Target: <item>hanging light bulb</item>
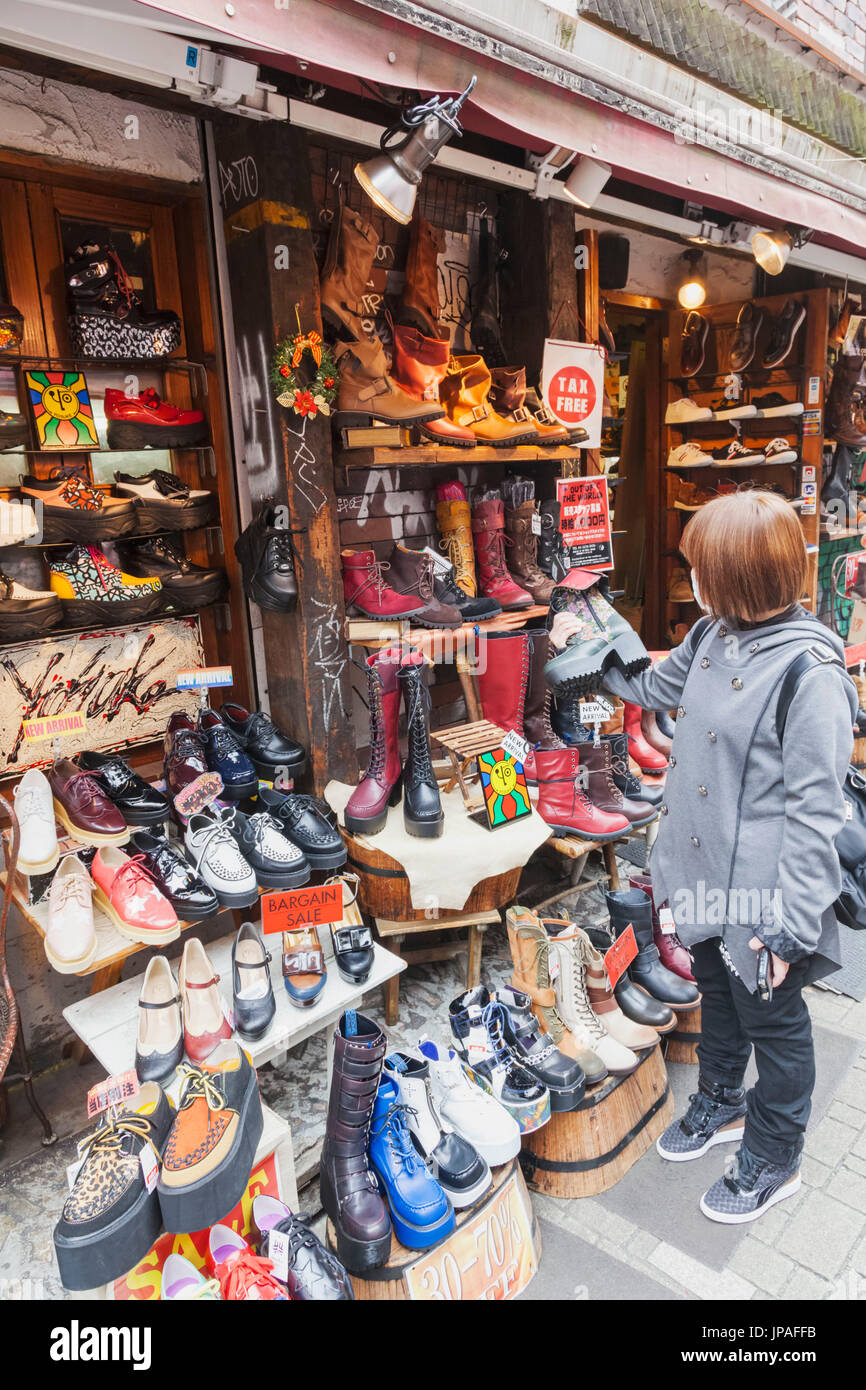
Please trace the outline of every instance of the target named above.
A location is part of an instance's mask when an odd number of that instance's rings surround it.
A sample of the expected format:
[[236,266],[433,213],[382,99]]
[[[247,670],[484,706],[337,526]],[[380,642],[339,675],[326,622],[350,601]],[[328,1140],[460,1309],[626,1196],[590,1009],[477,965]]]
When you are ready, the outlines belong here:
[[608,181],[612,171],[610,165],[585,156],[579,156],[573,170],[564,184],[564,190],[568,197],[584,208],[592,207]]
[[687,310],[695,310],[704,304],[707,294],[707,265],[705,256],[698,249],[689,249],[682,254],[686,264],[678,291],[678,301],[681,307]]
[[784,269],[794,243],[794,237],[786,228],[775,231],[757,231],[752,238],[752,250],[757,264],[769,275],[778,275]]
[[[417,190],[424,170],[435,158],[439,150],[453,135],[462,136],[462,128],[457,119],[458,112],[477,82],[474,74],[465,90],[457,97],[442,101],[436,95],[424,104],[403,110],[399,124],[386,130],[380,140],[381,154],[355,165],[354,173],[362,187],[378,208],[388,216],[405,225],[411,221]],[[403,128],[406,133],[400,143],[392,143]]]

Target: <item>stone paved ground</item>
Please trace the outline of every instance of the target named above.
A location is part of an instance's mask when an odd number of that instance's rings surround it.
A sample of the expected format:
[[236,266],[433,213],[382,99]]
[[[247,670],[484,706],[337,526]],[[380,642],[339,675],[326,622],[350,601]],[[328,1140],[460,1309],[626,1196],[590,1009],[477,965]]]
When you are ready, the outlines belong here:
[[[532,1195],[544,1238],[540,1272],[525,1296],[531,1299],[866,1299],[866,1005],[811,988],[807,994],[816,1029],[819,1070],[815,1119],[808,1133],[801,1191],[748,1228],[718,1227],[697,1211],[697,1196],[721,1171],[726,1150],[716,1149],[695,1164],[671,1166],[651,1149],[612,1191],[590,1199],[563,1201]],[[74,1140],[65,1137],[54,1149],[40,1152],[22,1097],[14,1095],[13,1110],[17,1132],[12,1164],[0,1172],[0,1298],[4,1279],[41,1279],[45,1297],[63,1297],[54,1263],[50,1232],[64,1200],[64,1167],[74,1156]],[[326,1103],[323,1039],[314,1039],[294,1051],[283,1065],[261,1069],[262,1091],[269,1103],[291,1120],[299,1172],[311,1167],[323,1126]],[[400,1021],[389,1033],[393,1046],[413,1046],[421,1032],[447,1039],[447,1004],[460,989],[462,959],[410,970],[402,976]],[[91,1076],[66,1065],[42,1086],[51,1093],[53,1117],[62,1136],[73,1135]],[[510,967],[505,930],[493,929],[484,942],[484,975],[492,984],[507,977]],[[671,1065],[669,1071],[679,1110],[697,1078],[693,1066]],[[301,1210],[312,1219],[318,1212],[317,1185],[313,1183],[302,1192]],[[599,917],[601,905],[594,892],[583,895],[579,921]],[[383,1000],[375,992],[364,1002],[368,1013],[382,1018]],[[21,1159],[22,1144],[32,1155]]]

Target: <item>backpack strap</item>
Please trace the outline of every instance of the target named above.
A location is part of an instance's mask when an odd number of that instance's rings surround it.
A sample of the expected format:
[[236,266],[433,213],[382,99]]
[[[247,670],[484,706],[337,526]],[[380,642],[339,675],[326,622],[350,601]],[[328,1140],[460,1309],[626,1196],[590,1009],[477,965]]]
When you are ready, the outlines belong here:
[[834,665],[844,671],[844,665],[841,660],[819,648],[809,647],[797,655],[785,671],[781,681],[775,720],[777,736],[781,744],[789,709],[801,680],[808,672],[821,666]]

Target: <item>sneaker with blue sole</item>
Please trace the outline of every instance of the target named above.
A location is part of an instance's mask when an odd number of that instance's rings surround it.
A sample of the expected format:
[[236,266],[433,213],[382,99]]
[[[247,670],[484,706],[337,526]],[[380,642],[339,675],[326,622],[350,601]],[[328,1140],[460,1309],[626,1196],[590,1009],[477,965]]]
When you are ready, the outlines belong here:
[[698,1158],[715,1145],[743,1140],[746,1109],[744,1088],[732,1088],[699,1079],[698,1091],[690,1096],[689,1108],[682,1118],[674,1121],[657,1140],[656,1147],[660,1156],[669,1161],[682,1162]]
[[742,1143],[736,1154],[728,1158],[725,1175],[713,1184],[700,1200],[700,1210],[711,1220],[725,1224],[743,1224],[756,1220],[777,1203],[795,1195],[801,1187],[800,1162],[799,1155],[789,1164],[774,1164],[754,1154]]
[[388,1205],[394,1232],[400,1242],[409,1249],[424,1249],[437,1243],[455,1228],[455,1210],[439,1182],[432,1176],[415,1146],[407,1121],[407,1107],[401,1103],[398,1087],[387,1077],[379,1084],[370,1129],[369,1158],[378,1180],[380,1190]]

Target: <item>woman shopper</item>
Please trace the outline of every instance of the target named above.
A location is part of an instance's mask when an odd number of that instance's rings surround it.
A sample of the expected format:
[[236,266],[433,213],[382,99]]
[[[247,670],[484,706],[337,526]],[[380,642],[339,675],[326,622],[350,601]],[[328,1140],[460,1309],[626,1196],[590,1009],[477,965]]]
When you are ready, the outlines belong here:
[[[663,1158],[678,1162],[698,1158],[715,1144],[741,1141],[729,1171],[706,1191],[700,1205],[706,1217],[729,1224],[751,1221],[800,1188],[800,1159],[815,1077],[811,1024],[802,986],[836,968],[840,960],[833,905],[842,884],[834,842],[847,814],[842,790],[852,748],[852,727],[859,700],[844,668],[842,642],[798,603],[806,584],[807,560],[801,526],[793,509],[777,494],[749,489],[712,500],[695,515],[684,533],[681,551],[691,566],[695,597],[705,615],[665,660],[632,679],[612,670],[604,679],[608,691],[648,709],[677,711],[660,828],[652,854],[653,895],[657,904],[669,903],[680,939],[692,952],[696,982],[703,995],[698,1087],[684,1116],[670,1125],[656,1145]],[[771,998],[757,983],[762,948],[770,950]],[[573,629],[568,614],[559,614],[550,636],[560,646]],[[746,1094],[744,1074],[753,1048],[759,1078]]]

